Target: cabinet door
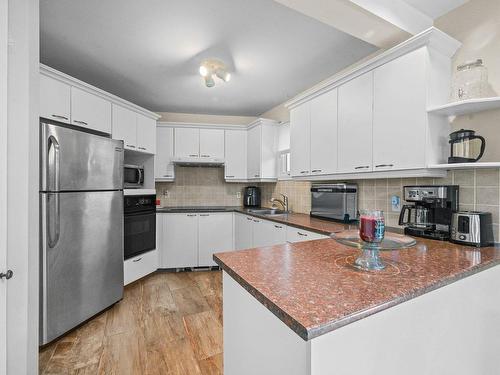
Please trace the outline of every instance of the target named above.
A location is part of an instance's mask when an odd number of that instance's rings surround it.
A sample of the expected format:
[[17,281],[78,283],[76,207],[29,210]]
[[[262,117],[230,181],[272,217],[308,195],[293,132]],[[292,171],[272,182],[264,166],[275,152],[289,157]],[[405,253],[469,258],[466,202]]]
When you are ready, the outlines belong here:
[[174,148],[176,157],[185,158],[199,158],[199,129],[193,128],[176,128],[174,132],[175,146]]
[[173,268],[192,267],[198,265],[198,214],[193,213],[189,214],[164,214],[163,223],[163,250],[161,258],[161,268]]
[[137,149],[142,152],[153,154],[155,153],[156,143],[156,120],[147,117],[136,113],[137,119]]
[[213,260],[213,254],[217,252],[229,251],[233,249],[233,213],[199,213],[199,241],[198,266],[215,266],[217,265]]
[[313,232],[300,229],[293,227],[289,226],[287,227],[286,240],[289,242],[300,242],[318,239],[325,239],[329,237],[327,236]]
[[338,145],[339,171],[343,173],[362,172],[372,172],[372,166],[373,106],[373,72],[369,72],[352,80],[341,86],[338,90],[339,116],[338,132],[339,136]]
[[277,153],[277,135],[278,127],[273,124],[263,124],[260,126],[261,130],[261,138],[260,161],[260,177],[267,179],[273,179],[277,178],[276,151]]
[[248,178],[250,179],[261,178],[261,126],[259,125],[252,128],[248,131],[247,147],[248,153]]
[[274,245],[283,244],[286,242],[286,225],[270,221],[264,220],[259,220],[259,223],[254,224],[254,242],[257,243],[253,246],[270,246]]
[[174,129],[165,127],[158,127],[156,130],[156,143],[157,141],[155,160],[155,179],[160,180],[169,180],[174,179],[174,165],[172,161],[174,153]]
[[124,148],[132,150],[137,150],[137,120],[136,113],[126,108],[113,104],[112,109],[112,135],[113,139],[124,140]]
[[209,158],[224,159],[225,154],[224,145],[224,130],[216,129],[199,129],[200,149],[200,158]]
[[291,163],[291,172],[292,176],[306,176],[310,174],[310,103],[305,103],[290,110],[290,141]]
[[424,47],[394,60],[374,70],[374,100],[373,123],[373,171],[419,168],[425,167],[426,131],[427,123],[426,100],[426,49]]
[[310,104],[310,164],[311,174],[316,175],[331,174],[337,172],[337,140],[338,120],[337,89],[334,89],[313,99]]
[[238,250],[245,249],[253,247],[253,221],[252,217],[236,213],[234,218],[235,222],[235,249]]
[[69,123],[71,119],[70,117],[71,109],[71,90],[70,86],[55,79],[40,74],[40,117],[57,120],[62,122]]
[[112,129],[111,104],[110,102],[96,95],[87,92],[75,87],[71,87],[71,123],[75,125],[81,126],[106,133],[111,134]]
[[225,180],[240,179],[247,179],[247,132],[243,130],[225,130]]

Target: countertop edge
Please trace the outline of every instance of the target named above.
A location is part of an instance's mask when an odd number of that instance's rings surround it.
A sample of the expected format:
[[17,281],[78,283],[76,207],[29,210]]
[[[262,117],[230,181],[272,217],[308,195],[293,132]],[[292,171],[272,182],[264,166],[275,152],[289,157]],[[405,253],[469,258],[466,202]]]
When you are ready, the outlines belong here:
[[[474,266],[467,270],[455,275],[444,278],[426,287],[415,289],[408,293],[377,305],[346,316],[331,322],[326,323],[316,327],[306,328],[295,319],[284,311],[277,305],[269,299],[256,288],[241,277],[214,254],[213,258],[215,262],[237,282],[271,312],[305,341],[308,341],[315,338],[338,329],[352,323],[405,302],[421,296],[483,271],[490,269],[500,264],[500,259],[494,260],[488,263]],[[326,240],[316,240],[320,242]]]

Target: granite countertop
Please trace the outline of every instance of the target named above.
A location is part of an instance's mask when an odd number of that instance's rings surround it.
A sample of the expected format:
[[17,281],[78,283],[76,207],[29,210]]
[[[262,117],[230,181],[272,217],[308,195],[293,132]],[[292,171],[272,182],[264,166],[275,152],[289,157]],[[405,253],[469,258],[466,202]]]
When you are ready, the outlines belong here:
[[326,235],[354,227],[351,225],[323,219],[314,218],[307,214],[295,213],[290,213],[283,215],[265,215],[249,212],[249,208],[243,207],[221,206],[212,206],[204,207],[197,206],[193,207],[171,207],[157,208],[157,213],[172,213],[195,212],[236,212],[288,225]]
[[306,341],[336,329],[491,267],[500,264],[500,246],[478,249],[435,240],[418,239],[416,246],[403,250],[382,252],[381,256],[388,265],[384,271],[366,272],[355,269],[352,265],[360,251],[338,243],[333,238],[214,254],[214,259],[225,271],[275,315]]

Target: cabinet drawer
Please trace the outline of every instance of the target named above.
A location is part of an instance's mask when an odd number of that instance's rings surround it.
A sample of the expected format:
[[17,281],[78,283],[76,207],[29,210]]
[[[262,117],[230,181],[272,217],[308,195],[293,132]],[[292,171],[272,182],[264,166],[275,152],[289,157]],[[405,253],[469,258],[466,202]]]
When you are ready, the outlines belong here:
[[299,242],[320,239],[324,239],[329,238],[328,236],[313,232],[293,227],[289,226],[288,228],[287,226],[287,241],[290,242]]
[[157,270],[158,266],[158,254],[157,250],[153,250],[148,252],[132,258],[125,260],[124,265],[124,285],[131,283]]

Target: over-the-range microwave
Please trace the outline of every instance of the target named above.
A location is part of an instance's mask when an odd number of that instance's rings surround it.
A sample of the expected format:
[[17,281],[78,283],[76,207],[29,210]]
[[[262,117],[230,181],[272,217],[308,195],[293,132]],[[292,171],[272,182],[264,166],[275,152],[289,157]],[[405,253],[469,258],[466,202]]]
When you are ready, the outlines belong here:
[[123,172],[124,179],[124,188],[143,188],[144,184],[144,166],[133,165],[129,164],[124,164],[124,174]]

